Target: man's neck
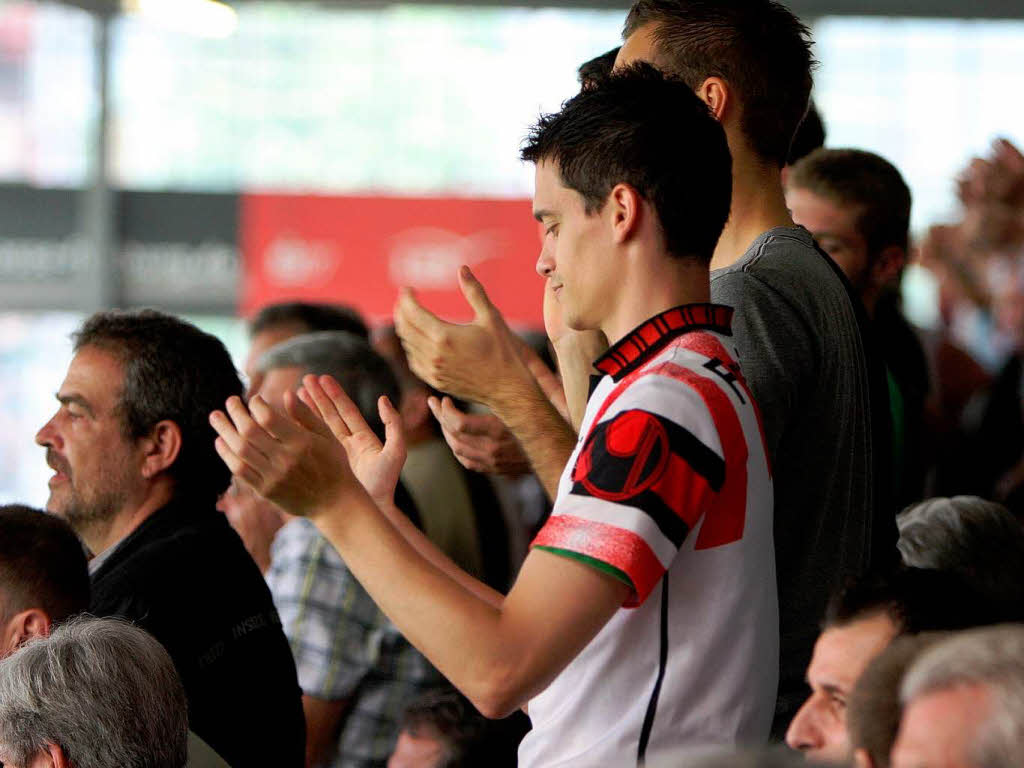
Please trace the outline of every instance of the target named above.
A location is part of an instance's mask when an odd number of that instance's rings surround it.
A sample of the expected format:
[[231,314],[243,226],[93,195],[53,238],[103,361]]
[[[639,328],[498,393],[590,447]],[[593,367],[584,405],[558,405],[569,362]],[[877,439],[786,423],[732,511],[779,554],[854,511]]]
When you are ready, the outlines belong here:
[[117,544],[129,535],[151,516],[169,503],[173,497],[169,489],[160,488],[153,491],[140,503],[127,504],[108,520],[99,521],[79,529],[79,535],[94,556],[101,554]]
[[693,303],[705,303],[710,301],[710,291],[708,267],[690,258],[672,258],[660,257],[656,263],[645,264],[630,275],[625,274],[615,307],[600,327],[612,346],[648,319],[676,306]]
[[711,264],[712,270],[727,267],[739,260],[757,237],[775,227],[793,226],[793,222],[786,204],[781,179],[781,170],[773,165],[766,165],[741,145],[734,147],[734,142],[730,141],[730,147],[733,151],[733,188],[729,218],[716,247]]

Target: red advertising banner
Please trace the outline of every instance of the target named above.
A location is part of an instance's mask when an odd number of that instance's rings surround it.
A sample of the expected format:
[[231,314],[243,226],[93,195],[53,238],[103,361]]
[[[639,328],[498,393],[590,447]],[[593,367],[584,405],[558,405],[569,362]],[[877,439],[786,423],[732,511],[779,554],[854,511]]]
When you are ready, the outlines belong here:
[[399,286],[412,287],[423,304],[444,318],[463,321],[472,317],[457,285],[457,269],[468,263],[511,324],[542,328],[542,281],[534,269],[540,246],[537,224],[532,218],[530,200],[512,200],[368,197],[343,197],[248,194],[241,199],[240,234],[243,268],[241,311],[247,316],[268,303],[289,300],[338,302],[354,306],[373,322],[389,322]]

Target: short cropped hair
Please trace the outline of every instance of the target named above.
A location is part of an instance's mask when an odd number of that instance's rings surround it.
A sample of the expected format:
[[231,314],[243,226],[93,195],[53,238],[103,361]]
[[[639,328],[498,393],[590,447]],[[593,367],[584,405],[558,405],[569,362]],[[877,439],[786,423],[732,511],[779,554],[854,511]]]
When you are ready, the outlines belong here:
[[620,48],[616,47],[583,63],[577,70],[577,76],[579,83],[583,86],[595,84],[610,74],[612,70]]
[[[1022,608],[1024,604],[1024,527],[1003,505],[973,496],[958,496],[950,498],[938,497],[910,506],[897,516],[899,531],[898,547],[905,564],[915,567],[949,571],[959,575],[992,600]],[[1014,619],[1024,621],[1024,615],[1019,615]]]
[[123,380],[119,404],[125,436],[133,440],[148,434],[159,421],[170,420],[177,424],[182,433],[182,445],[177,459],[167,472],[175,481],[175,495],[213,503],[230,483],[230,471],[219,458],[214,447],[216,435],[208,420],[211,411],[223,408],[228,397],[242,395],[243,387],[229,354],[221,341],[183,320],[151,309],[136,311],[106,311],[93,314],[72,337],[75,351],[88,347],[100,348],[114,355],[122,364]]
[[640,62],[619,70],[565,102],[560,112],[542,116],[520,152],[524,160],[535,163],[551,160],[558,168],[564,185],[580,194],[588,215],[601,210],[614,186],[625,182],[651,204],[659,220],[669,255],[708,264],[727,219],[731,200],[731,159],[723,130],[704,104],[682,81],[662,73],[647,63]]
[[381,395],[385,395],[396,405],[400,396],[398,382],[388,362],[372,348],[368,342],[354,334],[338,331],[306,334],[289,339],[268,349],[256,363],[257,370],[264,373],[278,368],[295,367],[302,369],[303,374],[330,375],[335,378],[357,406],[371,428],[382,440],[384,430],[376,403]]
[[828,600],[822,629],[846,626],[857,621],[881,614],[888,615],[900,633],[952,630],[978,626],[1004,620],[1007,616],[1006,607],[993,604],[956,574],[940,571],[912,568],[904,568],[888,574],[869,574],[850,581]]
[[487,731],[488,723],[475,709],[465,697],[456,690],[446,687],[428,691],[422,694],[407,707],[401,722],[401,729],[414,736],[434,738],[442,748],[441,759],[435,768],[458,768],[477,764],[470,760],[470,756]]
[[24,610],[37,608],[45,612],[52,623],[58,623],[88,608],[90,597],[90,585],[85,554],[80,541],[67,523],[58,517],[21,505],[0,506],[0,596],[0,622]]
[[901,700],[905,707],[917,697],[962,686],[982,686],[990,692],[992,709],[972,740],[967,758],[974,765],[986,768],[1008,768],[1019,766],[1024,752],[1024,658],[1024,626],[1017,623],[976,629],[957,634],[923,652],[914,662],[904,677],[901,687]]
[[56,628],[48,638],[34,639],[0,663],[0,740],[16,765],[29,765],[35,756],[50,745],[59,745],[74,768],[110,768],[114,766],[135,766],[139,768],[183,768],[187,760],[188,719],[184,689],[169,654],[150,634],[122,620],[110,618],[77,617]]
[[906,250],[908,246],[911,209],[911,193],[898,169],[879,155],[858,149],[822,149],[810,153],[792,166],[787,179],[787,186],[807,190],[817,195],[857,210],[857,229],[865,241],[870,255],[877,255],[887,247],[894,245]]
[[773,0],[635,0],[626,18],[623,34],[625,39],[644,26],[657,24],[654,34],[657,64],[682,79],[694,90],[708,77],[721,77],[736,93],[740,102],[742,130],[753,151],[764,160],[780,167],[786,163],[793,137],[806,112],[813,83],[812,70],[814,66],[809,29],[783,5]]
[[249,334],[253,336],[268,329],[288,325],[298,326],[305,333],[324,331],[344,331],[355,334],[365,339],[369,339],[369,329],[363,318],[354,308],[343,305],[294,301],[271,304],[259,310],[249,321]]
[[795,132],[787,159],[787,165],[792,165],[816,150],[824,146],[827,135],[826,129],[820,113],[812,99],[809,104],[807,113]]
[[847,728],[852,749],[865,749],[871,757],[875,768],[888,768],[891,750],[897,736],[902,712],[900,688],[905,672],[920,653],[950,635],[934,632],[895,638],[883,652],[868,663],[850,694],[847,710]]

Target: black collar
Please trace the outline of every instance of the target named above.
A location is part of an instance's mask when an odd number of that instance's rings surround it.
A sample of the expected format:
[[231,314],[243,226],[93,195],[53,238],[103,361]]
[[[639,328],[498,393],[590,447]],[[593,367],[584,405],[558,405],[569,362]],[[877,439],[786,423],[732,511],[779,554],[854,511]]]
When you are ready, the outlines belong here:
[[707,303],[684,305],[667,310],[647,320],[620,340],[594,362],[594,367],[618,381],[650,359],[671,340],[687,332],[698,330],[707,330],[731,336],[732,307]]

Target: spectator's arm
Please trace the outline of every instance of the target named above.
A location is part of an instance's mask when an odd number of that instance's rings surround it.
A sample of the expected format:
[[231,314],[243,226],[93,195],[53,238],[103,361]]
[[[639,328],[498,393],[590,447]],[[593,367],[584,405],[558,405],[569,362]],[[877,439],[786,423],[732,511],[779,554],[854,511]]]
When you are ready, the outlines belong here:
[[523,354],[522,343],[510,330],[467,267],[459,273],[460,286],[475,314],[473,322],[461,326],[442,321],[417,303],[409,292],[403,293],[396,308],[395,326],[414,373],[435,388],[461,398],[485,404],[508,427],[519,442],[547,492],[553,497],[562,471],[575,446],[576,434],[551,402],[558,399],[548,376],[538,379],[531,369],[532,360]]
[[[329,442],[254,399],[251,414],[236,397],[229,400],[230,420],[218,411],[211,420],[218,433],[217,450],[233,472],[290,512],[310,516],[377,604],[413,644],[487,716],[504,717],[544,689],[593,638],[632,593],[629,586],[613,576],[589,565],[538,549],[530,553],[510,594],[497,607],[422,556],[383,514]],[[335,384],[328,395],[313,376],[303,384],[336,436],[349,433],[356,423],[337,424],[346,417],[358,415],[358,410]]]

